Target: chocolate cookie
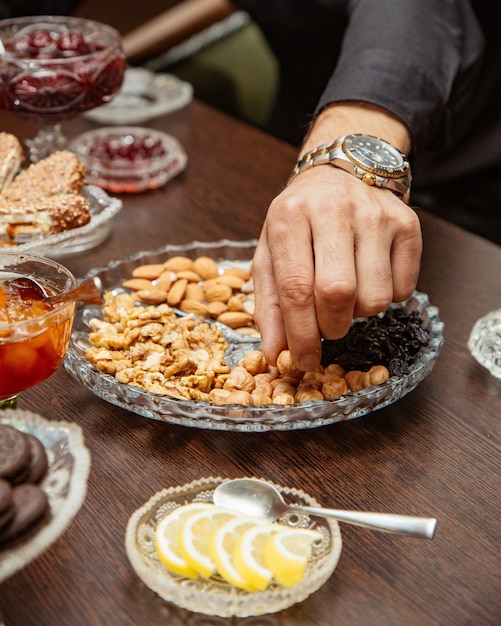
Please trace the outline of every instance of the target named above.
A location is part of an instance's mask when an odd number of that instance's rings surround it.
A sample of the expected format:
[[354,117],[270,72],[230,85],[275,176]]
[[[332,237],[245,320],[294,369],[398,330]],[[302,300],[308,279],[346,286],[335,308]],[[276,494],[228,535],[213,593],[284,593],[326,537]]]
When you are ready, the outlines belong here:
[[0,529],[0,545],[10,542],[19,538],[23,538],[28,531],[36,526],[38,522],[42,521],[49,508],[49,502],[46,494],[39,486],[27,483],[13,487],[14,515],[10,521]]
[[13,477],[21,473],[28,465],[30,461],[30,445],[28,440],[22,432],[6,424],[0,424],[0,478],[5,478],[9,480]]
[[24,482],[33,483],[38,483],[44,476],[48,468],[48,459],[45,448],[41,441],[33,435],[26,433],[25,436],[29,441],[31,453],[31,459],[29,472]]
[[14,513],[14,509],[13,490],[9,482],[3,479],[0,479],[0,529],[13,517]]

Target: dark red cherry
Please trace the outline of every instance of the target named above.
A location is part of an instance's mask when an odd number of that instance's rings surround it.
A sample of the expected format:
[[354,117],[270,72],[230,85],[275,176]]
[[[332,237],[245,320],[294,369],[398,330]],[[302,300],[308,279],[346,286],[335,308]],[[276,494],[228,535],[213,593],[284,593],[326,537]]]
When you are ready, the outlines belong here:
[[63,53],[65,57],[70,55],[74,56],[87,54],[91,51],[83,36],[73,32],[69,31],[60,35],[57,39],[56,45],[58,50]]
[[53,45],[53,40],[50,31],[42,29],[38,29],[31,32],[28,38],[29,45],[33,48],[38,50],[42,50],[45,48],[49,48]]

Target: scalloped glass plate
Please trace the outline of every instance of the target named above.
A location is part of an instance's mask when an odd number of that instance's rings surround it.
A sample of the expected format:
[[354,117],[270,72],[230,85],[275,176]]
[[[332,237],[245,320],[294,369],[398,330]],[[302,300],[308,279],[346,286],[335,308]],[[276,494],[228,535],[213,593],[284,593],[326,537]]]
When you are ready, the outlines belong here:
[[[159,562],[154,545],[154,537],[156,526],[165,515],[179,506],[191,502],[211,502],[214,489],[226,479],[209,477],[181,486],[168,488],[156,493],[146,504],[134,512],[128,523],[125,542],[127,554],[136,573],[146,585],[164,599],[182,608],[196,612],[224,617],[244,617],[261,615],[282,610],[304,600],[324,584],[337,566],[342,551],[342,541],[339,526],[335,520],[317,516],[293,513],[285,514],[278,522],[294,527],[313,528],[323,534],[323,540],[315,547],[304,580],[293,588],[285,588],[273,583],[263,592],[248,592],[235,588],[218,576],[207,579],[200,577],[194,580],[170,572]],[[287,501],[319,508],[320,504],[301,490],[275,485]]]
[[18,409],[0,411],[0,423],[11,425],[19,430],[35,435],[45,446],[49,463],[47,474],[40,484],[48,496],[51,510],[50,520],[26,540],[4,549],[0,550],[0,583],[35,559],[61,536],[79,510],[85,498],[90,464],[90,454],[85,445],[81,428],[76,424],[65,421],[51,421],[29,411]]
[[140,68],[130,68],[125,71],[123,87],[109,103],[86,112],[84,117],[98,123],[118,125],[141,124],[160,116],[168,114],[185,106],[193,100],[193,86],[171,74],[154,73],[148,70]]
[[40,235],[20,238],[14,242],[8,241],[0,242],[0,250],[31,253],[54,257],[88,250],[102,243],[110,234],[112,223],[112,218],[122,209],[122,200],[109,196],[105,191],[95,185],[85,185],[81,194],[88,200],[91,214],[91,221],[84,226],[51,235]]
[[[409,374],[403,377],[391,377],[385,384],[369,387],[357,393],[350,393],[333,400],[303,402],[288,406],[267,405],[263,406],[217,405],[199,401],[190,401],[153,394],[138,387],[119,383],[114,377],[99,372],[85,359],[85,351],[88,346],[89,320],[100,315],[100,308],[88,305],[79,308],[76,312],[70,344],[64,363],[67,370],[99,397],[113,404],[148,418],[181,425],[206,429],[255,432],[275,430],[291,430],[317,427],[362,416],[393,403],[410,392],[431,372],[443,342],[443,325],[438,316],[438,309],[430,304],[426,294],[416,292],[410,299],[398,305],[407,311],[416,310],[420,312],[424,325],[430,332],[430,342],[409,369]],[[109,265],[92,270],[87,276],[99,275],[105,290],[119,289],[123,281],[131,276],[133,268],[139,265],[161,263],[172,256],[183,255],[193,258],[203,255],[212,257],[222,265],[238,265],[249,266],[257,240],[241,241],[222,240],[208,243],[196,241],[186,245],[168,245],[156,250],[137,253],[125,259],[112,261]],[[222,330],[230,345],[225,359],[232,368],[247,353],[259,346],[259,339],[243,336],[226,328]]]

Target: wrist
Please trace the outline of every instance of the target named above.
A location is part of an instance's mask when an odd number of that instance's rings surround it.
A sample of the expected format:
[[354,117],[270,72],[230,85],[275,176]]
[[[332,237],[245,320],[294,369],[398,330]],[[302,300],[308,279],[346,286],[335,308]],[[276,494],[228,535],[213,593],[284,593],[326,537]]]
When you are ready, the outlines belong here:
[[311,126],[302,148],[301,155],[319,146],[333,141],[342,136],[354,133],[369,134],[383,139],[394,146],[405,155],[409,155],[411,144],[411,136],[407,127],[394,115],[385,109],[368,103],[360,102],[344,102],[332,104],[322,110],[315,119]]

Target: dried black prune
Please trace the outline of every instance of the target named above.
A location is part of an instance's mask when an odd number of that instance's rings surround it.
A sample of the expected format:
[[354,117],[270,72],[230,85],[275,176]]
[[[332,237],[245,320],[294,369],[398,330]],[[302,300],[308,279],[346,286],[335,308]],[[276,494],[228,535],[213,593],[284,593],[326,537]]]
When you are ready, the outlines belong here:
[[322,351],[322,364],[326,366],[331,363],[339,363],[346,371],[355,370],[368,371],[371,366],[379,364],[386,366],[391,375],[401,376],[407,373],[409,368],[422,348],[429,343],[430,333],[423,325],[421,317],[418,311],[407,312],[403,309],[396,307],[389,309],[382,315],[371,316],[363,320],[353,323],[346,336],[338,340],[323,340]]

